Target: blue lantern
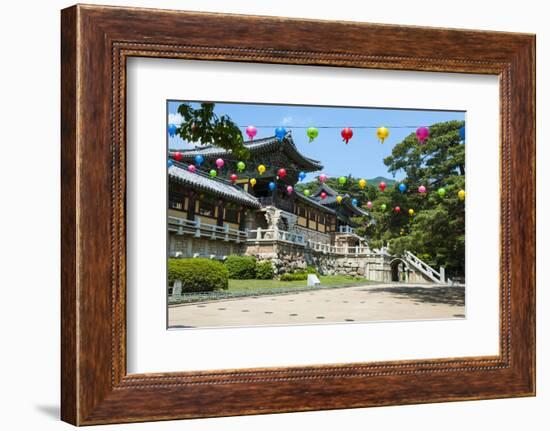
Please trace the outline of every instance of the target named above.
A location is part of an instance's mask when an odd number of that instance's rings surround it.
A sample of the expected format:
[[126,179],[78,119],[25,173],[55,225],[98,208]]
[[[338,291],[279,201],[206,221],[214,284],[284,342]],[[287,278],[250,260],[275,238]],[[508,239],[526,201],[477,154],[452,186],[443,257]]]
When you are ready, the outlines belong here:
[[352,204],[353,206],[357,206],[358,204],[358,200],[355,198],[352,199]]
[[174,124],[169,124],[168,127],[168,133],[170,137],[174,137],[176,133],[177,129],[177,126]]
[[276,184],[274,182],[270,182],[268,187],[269,187],[270,190],[273,191],[276,189]]
[[275,129],[275,135],[279,141],[282,141],[283,139],[286,135],[286,129],[282,127],[279,127]]
[[459,136],[461,141],[465,141],[465,126],[462,126],[459,130]]
[[304,172],[300,172],[298,176],[300,181],[303,181],[305,179],[306,175],[306,173]]
[[168,167],[170,167],[174,165],[174,163],[170,158],[167,163]]
[[399,190],[402,194],[403,193],[406,191],[407,187],[404,183],[400,183],[402,184],[399,184]]
[[195,161],[196,165],[200,166],[201,165],[202,165],[204,161],[204,157],[202,155],[199,155],[195,156]]

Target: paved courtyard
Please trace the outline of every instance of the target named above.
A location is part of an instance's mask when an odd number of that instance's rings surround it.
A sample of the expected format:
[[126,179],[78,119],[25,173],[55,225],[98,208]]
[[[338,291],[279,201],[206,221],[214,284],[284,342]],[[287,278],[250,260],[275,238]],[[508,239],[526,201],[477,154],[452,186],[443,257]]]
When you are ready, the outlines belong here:
[[369,285],[343,288],[331,288],[277,295],[269,295],[220,300],[189,304],[169,306],[169,327],[198,327],[245,326],[352,322],[429,319],[452,319],[465,318],[464,287],[428,285],[383,284],[367,284]]

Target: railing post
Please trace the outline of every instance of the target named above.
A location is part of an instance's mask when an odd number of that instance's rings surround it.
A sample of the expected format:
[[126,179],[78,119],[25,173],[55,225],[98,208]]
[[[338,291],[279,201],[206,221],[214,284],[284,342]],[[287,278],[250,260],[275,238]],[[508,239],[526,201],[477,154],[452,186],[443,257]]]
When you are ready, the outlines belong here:
[[256,231],[256,240],[261,240],[261,230],[262,230],[259,226]]
[[200,238],[201,235],[200,230],[201,225],[200,220],[200,218],[197,218],[195,221],[195,232],[194,236],[198,238]]
[[444,267],[440,267],[439,278],[440,276],[440,281],[441,283],[445,283],[445,269]]
[[[225,236],[224,239],[226,242],[229,241],[229,225],[227,224],[225,224],[224,227]],[[237,239],[238,240],[239,240],[238,236]]]

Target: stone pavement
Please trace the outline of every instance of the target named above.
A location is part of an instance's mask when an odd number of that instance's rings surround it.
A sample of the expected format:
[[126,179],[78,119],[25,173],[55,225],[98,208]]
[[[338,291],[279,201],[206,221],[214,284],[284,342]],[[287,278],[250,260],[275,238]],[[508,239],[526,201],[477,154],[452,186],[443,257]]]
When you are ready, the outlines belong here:
[[393,284],[369,284],[363,286],[331,289],[331,288],[295,293],[220,300],[170,306],[168,310],[169,316],[169,327],[205,327],[273,325],[353,322],[400,320],[451,319],[465,318],[464,287],[431,285],[411,285],[397,283]]

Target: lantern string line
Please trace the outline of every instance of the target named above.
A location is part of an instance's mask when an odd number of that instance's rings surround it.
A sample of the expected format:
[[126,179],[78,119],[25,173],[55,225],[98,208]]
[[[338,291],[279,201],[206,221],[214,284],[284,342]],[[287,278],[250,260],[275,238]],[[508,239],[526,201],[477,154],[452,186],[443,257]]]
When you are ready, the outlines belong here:
[[[317,126],[311,125],[282,125],[238,125],[239,128],[247,129],[245,128],[252,126],[258,129],[261,128],[274,128],[282,127],[290,129],[306,129],[310,128],[323,129],[341,129],[345,128],[358,129],[377,129],[381,127],[385,127],[389,129],[414,129],[422,127],[430,127],[425,125],[359,125],[344,125],[340,126],[334,125]],[[169,123],[179,127],[184,123],[177,124],[175,123]]]

